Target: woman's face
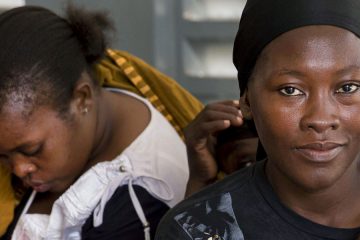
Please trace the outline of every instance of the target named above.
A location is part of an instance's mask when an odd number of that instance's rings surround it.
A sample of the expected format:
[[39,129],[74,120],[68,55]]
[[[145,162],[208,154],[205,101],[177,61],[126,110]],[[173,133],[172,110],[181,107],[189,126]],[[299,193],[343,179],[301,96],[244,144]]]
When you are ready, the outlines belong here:
[[268,155],[267,171],[270,176],[275,176],[307,191],[316,191],[326,189],[341,182],[346,183],[350,179],[358,176],[356,164],[359,164],[360,137],[360,39],[350,32],[343,29],[330,26],[308,26],[293,30],[282,35],[269,44],[260,56],[255,68],[253,76],[248,85],[246,96],[260,138]]
[[1,134],[0,143],[0,160],[8,163],[14,174],[23,180],[25,184],[33,187],[36,191],[43,192],[47,191],[56,192],[64,192],[82,172],[86,166],[91,149],[93,137],[92,132],[92,126],[89,120],[85,120],[90,116],[86,114],[77,113],[73,111],[71,120],[65,120],[59,117],[58,113],[50,108],[46,107],[40,107],[36,109],[28,116],[24,116],[23,112],[24,108],[20,103],[16,104],[6,105],[0,116],[0,130]]

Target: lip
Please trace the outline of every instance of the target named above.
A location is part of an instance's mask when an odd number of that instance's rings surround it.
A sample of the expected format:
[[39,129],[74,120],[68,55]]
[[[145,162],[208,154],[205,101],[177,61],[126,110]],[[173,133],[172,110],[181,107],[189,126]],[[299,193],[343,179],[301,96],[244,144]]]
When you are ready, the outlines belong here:
[[31,182],[29,183],[30,187],[32,187],[35,191],[40,192],[45,192],[49,190],[50,190],[51,186],[50,184],[44,183],[35,182]]
[[298,152],[307,159],[311,161],[311,162],[320,163],[327,163],[331,161],[342,151],[344,144],[340,143],[330,142],[314,142],[316,143],[311,143],[300,146],[295,148],[297,152]]

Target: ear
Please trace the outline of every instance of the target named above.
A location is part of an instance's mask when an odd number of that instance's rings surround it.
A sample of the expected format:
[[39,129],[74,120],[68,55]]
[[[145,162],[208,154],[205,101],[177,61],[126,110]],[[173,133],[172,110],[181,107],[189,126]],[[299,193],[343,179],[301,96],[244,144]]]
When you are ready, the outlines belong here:
[[248,99],[248,90],[246,89],[243,94],[240,98],[240,109],[245,120],[251,120],[252,118],[252,113],[250,105]]
[[75,113],[87,114],[88,112],[92,110],[94,103],[94,87],[89,76],[85,73],[83,73],[81,79],[77,82],[73,91],[73,96],[71,106],[71,110]]

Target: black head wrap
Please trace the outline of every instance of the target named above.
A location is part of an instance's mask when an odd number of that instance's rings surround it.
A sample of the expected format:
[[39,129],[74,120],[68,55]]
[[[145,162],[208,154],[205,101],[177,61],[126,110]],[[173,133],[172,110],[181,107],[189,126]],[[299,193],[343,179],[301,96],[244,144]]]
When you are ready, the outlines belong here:
[[360,0],[248,0],[245,7],[241,18],[238,32],[234,42],[233,59],[234,64],[238,72],[238,78],[241,94],[246,87],[248,80],[251,74],[257,59],[264,47],[281,34],[296,28],[309,25],[331,25],[343,28],[348,30],[360,37]]

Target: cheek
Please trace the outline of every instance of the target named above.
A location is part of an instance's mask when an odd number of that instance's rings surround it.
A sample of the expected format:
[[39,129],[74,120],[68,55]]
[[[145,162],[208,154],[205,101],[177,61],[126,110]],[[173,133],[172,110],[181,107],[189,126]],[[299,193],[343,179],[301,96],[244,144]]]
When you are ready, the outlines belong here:
[[56,134],[53,138],[48,140],[46,154],[47,164],[49,172],[60,177],[75,174],[82,169],[81,162],[78,155],[81,151],[77,150],[78,145],[74,144],[74,140],[76,139],[76,136],[72,134],[72,132],[64,128]]
[[299,127],[300,117],[300,111],[294,111],[294,108],[287,107],[283,106],[279,107],[279,105],[274,102],[271,104],[255,102],[252,106],[252,111],[253,117],[259,137],[265,148],[267,144],[273,145],[284,144],[289,142],[291,136],[297,131]]
[[48,163],[49,167],[52,167],[54,172],[58,171],[61,172],[60,170],[64,171],[67,165],[71,162],[70,158],[71,158],[69,150],[70,144],[67,139],[62,136],[64,134],[58,134],[57,137],[52,139],[47,142],[47,146],[46,157],[48,159]]
[[340,120],[341,122],[341,127],[343,134],[346,134],[351,140],[351,141],[355,147],[356,148],[360,149],[360,118],[357,116],[360,116],[360,105],[357,107],[352,107],[351,109],[345,108],[341,109],[339,112],[339,116],[341,116]]

